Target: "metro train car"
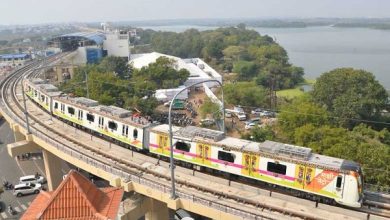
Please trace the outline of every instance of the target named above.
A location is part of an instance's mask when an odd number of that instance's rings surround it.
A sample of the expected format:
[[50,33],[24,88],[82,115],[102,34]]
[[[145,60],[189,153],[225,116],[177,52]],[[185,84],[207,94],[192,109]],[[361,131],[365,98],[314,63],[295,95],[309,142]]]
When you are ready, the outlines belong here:
[[52,98],[60,95],[62,92],[59,91],[58,88],[50,84],[47,84],[46,80],[38,79],[33,79],[31,80],[24,80],[24,86],[26,93],[26,95],[36,102],[39,105],[45,109],[50,112],[52,112],[51,105],[52,107]]
[[[230,137],[225,137],[223,132],[191,126],[182,128],[173,127],[173,135],[174,157],[175,159],[233,174],[250,178],[320,196],[326,198],[332,199],[341,204],[353,207],[360,207],[362,200],[362,175],[360,167],[357,163],[340,159],[312,153],[310,148],[296,146],[270,141],[266,141],[261,143]],[[169,128],[167,124],[154,126],[150,130],[149,148],[152,153],[169,157],[170,152],[169,135]]]
[[[297,195],[314,197],[334,201],[340,204],[352,207],[360,207],[363,200],[363,177],[360,165],[354,162],[332,157],[325,156],[313,153],[310,148],[296,146],[270,141],[260,143],[226,136],[223,132],[193,126],[183,127],[172,126],[173,136],[174,158],[187,165],[211,168],[218,171],[236,175],[271,184],[294,190]],[[170,157],[169,126],[166,124],[156,125],[151,123],[145,118],[134,114],[130,111],[118,107],[101,105],[96,101],[82,97],[70,97],[57,91],[53,93],[52,87],[38,80],[26,80],[25,92],[35,102],[56,117],[76,127],[109,139],[127,148],[134,148],[165,157]],[[49,107],[45,104],[49,102]]]
[[114,106],[109,106],[99,105],[98,102],[93,100],[82,97],[70,97],[66,95],[62,95],[53,98],[53,115],[76,124],[80,127],[115,140],[140,149],[143,149],[143,143],[147,138],[144,134],[145,129],[150,125],[149,121],[142,117],[133,115],[130,111]]

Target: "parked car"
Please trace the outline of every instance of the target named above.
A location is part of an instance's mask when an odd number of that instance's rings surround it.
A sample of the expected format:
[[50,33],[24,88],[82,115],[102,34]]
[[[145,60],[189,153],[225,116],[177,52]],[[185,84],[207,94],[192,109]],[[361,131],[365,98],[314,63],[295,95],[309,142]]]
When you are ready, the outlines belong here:
[[215,120],[213,119],[201,119],[200,124],[202,126],[210,126],[214,124],[215,122]]
[[32,193],[38,194],[42,188],[42,185],[38,183],[37,184],[31,183],[23,183],[15,185],[13,192],[13,196],[14,195],[18,197],[23,196],[21,195],[34,194]]
[[253,118],[245,122],[246,125],[254,122],[260,122],[260,118]]
[[232,113],[230,112],[225,112],[225,117],[227,118],[231,118],[232,117]]
[[245,125],[245,129],[248,130],[252,129],[254,127],[259,125],[259,122],[252,122],[250,123]]
[[233,111],[237,113],[244,113],[244,109],[240,106],[238,105],[239,106],[234,106],[234,107]]
[[237,114],[238,119],[241,121],[245,121],[247,118],[245,113],[241,112]]
[[260,124],[261,124],[260,118],[254,118],[245,122],[245,129],[249,130],[250,129]]
[[30,175],[26,176],[20,177],[19,182],[22,183],[36,183],[43,184],[45,182],[45,178],[43,176],[37,175]]
[[276,116],[275,112],[269,111],[262,111],[264,112],[260,113],[260,116],[267,117],[271,117],[272,118]]
[[252,109],[251,114],[255,115],[259,115],[264,111],[260,108],[257,108],[253,110]]

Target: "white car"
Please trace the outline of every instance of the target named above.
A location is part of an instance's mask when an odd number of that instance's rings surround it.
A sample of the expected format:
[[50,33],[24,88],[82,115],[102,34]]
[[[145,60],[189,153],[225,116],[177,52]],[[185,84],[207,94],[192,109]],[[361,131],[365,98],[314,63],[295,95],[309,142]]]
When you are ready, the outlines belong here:
[[259,115],[264,111],[262,109],[258,108],[257,108],[253,110],[252,109],[251,114],[255,115]]
[[30,175],[26,176],[20,177],[19,182],[22,183],[36,183],[43,184],[45,182],[45,178],[43,176],[37,175],[39,176],[35,175]]
[[273,118],[274,117],[276,116],[275,112],[269,111],[264,111],[260,113],[260,116]]
[[241,121],[243,121],[247,119],[246,114],[241,112],[237,114],[238,119]]
[[225,117],[227,118],[231,118],[232,117],[232,113],[230,112],[225,112]]
[[214,124],[215,122],[215,120],[213,119],[201,119],[200,121],[200,125],[203,126],[210,126]]
[[246,122],[245,123],[245,129],[249,130],[250,129],[254,127],[259,125],[260,123],[260,118],[254,118]]
[[37,184],[31,183],[23,183],[15,185],[13,192],[13,196],[14,195],[18,197],[23,196],[21,195],[34,194],[32,193],[38,194],[42,188],[42,185],[38,183]]

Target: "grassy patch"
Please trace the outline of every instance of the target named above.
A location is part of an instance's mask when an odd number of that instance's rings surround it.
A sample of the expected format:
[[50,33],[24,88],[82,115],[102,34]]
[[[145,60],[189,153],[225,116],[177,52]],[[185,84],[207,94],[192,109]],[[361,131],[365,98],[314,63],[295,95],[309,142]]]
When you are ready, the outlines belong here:
[[284,97],[290,99],[297,97],[298,97],[304,94],[304,92],[300,90],[300,86],[295,87],[297,88],[292,89],[288,89],[277,91],[276,94],[278,97]]
[[317,79],[309,79],[305,78],[305,82],[302,84],[307,84],[311,85],[315,84],[316,80]]
[[297,97],[298,97],[304,94],[304,93],[301,89],[302,86],[305,85],[315,85],[313,84],[317,81],[314,79],[305,79],[305,82],[298,85],[294,88],[292,89],[288,89],[277,91],[276,93],[278,97],[284,97],[290,99]]

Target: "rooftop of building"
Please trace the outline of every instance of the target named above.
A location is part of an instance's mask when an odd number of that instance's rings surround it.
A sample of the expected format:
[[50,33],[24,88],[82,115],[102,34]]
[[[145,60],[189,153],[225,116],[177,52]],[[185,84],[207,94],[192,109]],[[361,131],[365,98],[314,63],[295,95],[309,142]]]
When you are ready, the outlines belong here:
[[176,61],[176,69],[187,69],[190,73],[190,78],[219,78],[222,76],[200,58],[196,58],[182,59],[178,57],[173,56],[156,52],[151,53],[137,54],[132,54],[129,61],[133,66],[135,68],[140,69],[147,66],[152,63],[156,62],[157,59],[161,57],[167,57]]
[[31,204],[22,217],[21,220],[46,219],[61,219],[65,220],[76,219],[101,220],[106,219],[116,219],[120,203],[123,196],[123,189],[116,187],[110,187],[99,189],[85,177],[75,171],[71,171],[55,191],[49,192],[42,191]]
[[16,59],[23,58],[27,58],[31,55],[27,54],[21,53],[19,55],[19,53],[17,54],[0,54],[0,59]]
[[104,33],[98,32],[77,32],[75,33],[65,34],[58,37],[57,38],[71,37],[84,38],[94,42],[99,45],[102,44],[105,39],[106,38]]

